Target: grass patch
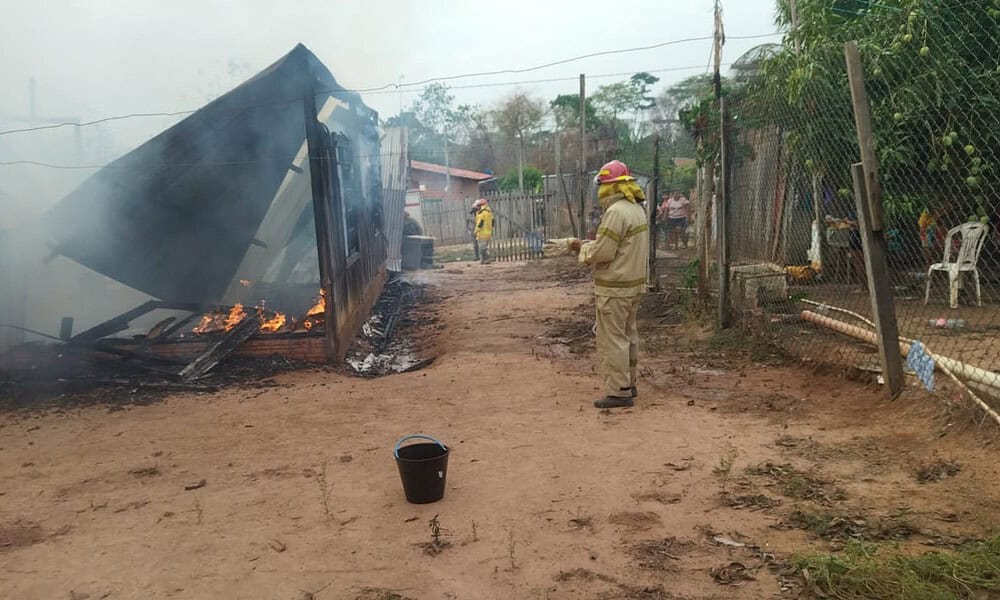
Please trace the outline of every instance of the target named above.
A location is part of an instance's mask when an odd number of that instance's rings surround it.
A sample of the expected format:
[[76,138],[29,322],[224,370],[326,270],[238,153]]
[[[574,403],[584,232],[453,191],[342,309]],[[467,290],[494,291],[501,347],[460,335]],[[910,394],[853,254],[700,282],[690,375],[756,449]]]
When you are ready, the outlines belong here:
[[827,506],[836,501],[846,500],[846,492],[832,482],[812,474],[800,471],[791,465],[766,462],[746,470],[747,475],[770,478],[774,487],[785,497],[816,502]]
[[890,515],[883,518],[872,518],[859,514],[837,514],[829,512],[814,512],[797,508],[780,525],[808,531],[825,540],[833,542],[846,542],[854,540],[873,541],[903,540],[919,532],[918,528],[913,525],[900,514]]
[[842,599],[936,600],[995,597],[989,592],[1000,592],[1000,537],[967,544],[954,551],[937,551],[910,556],[897,546],[890,546],[852,542],[840,554],[807,554],[796,557],[792,561],[807,590],[817,597]]

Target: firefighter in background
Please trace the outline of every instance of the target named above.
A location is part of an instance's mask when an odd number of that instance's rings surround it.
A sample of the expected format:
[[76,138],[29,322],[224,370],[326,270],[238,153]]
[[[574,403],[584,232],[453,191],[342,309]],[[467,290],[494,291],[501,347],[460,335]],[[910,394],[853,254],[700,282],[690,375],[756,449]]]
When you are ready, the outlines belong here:
[[488,264],[492,262],[490,255],[491,243],[494,224],[494,216],[490,207],[486,199],[481,198],[473,205],[476,210],[475,223],[475,233],[480,252],[481,264]]
[[645,200],[643,192],[624,163],[614,160],[603,166],[595,179],[598,189],[598,202],[602,210],[602,216],[595,240],[584,242],[574,239],[569,242],[569,250],[578,253],[578,261],[592,269],[596,299],[596,319],[597,349],[606,396],[594,403],[597,408],[631,407],[637,394],[638,343],[637,316],[642,295],[645,291],[649,250],[649,234],[646,211],[638,204]]

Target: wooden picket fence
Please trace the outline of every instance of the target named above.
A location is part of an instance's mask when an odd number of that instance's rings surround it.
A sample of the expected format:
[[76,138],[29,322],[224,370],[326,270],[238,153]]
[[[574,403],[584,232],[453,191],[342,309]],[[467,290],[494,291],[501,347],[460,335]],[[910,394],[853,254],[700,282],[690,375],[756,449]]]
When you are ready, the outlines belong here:
[[542,258],[542,247],[547,239],[572,235],[564,230],[568,229],[569,219],[565,206],[555,194],[495,193],[486,196],[495,217],[491,254],[495,260],[513,262]]

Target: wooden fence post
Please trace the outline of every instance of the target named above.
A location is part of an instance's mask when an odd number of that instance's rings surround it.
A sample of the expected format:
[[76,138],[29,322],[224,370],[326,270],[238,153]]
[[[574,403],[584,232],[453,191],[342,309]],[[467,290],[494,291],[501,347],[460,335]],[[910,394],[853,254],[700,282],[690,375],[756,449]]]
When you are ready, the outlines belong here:
[[718,324],[721,330],[730,327],[729,289],[728,208],[731,160],[729,148],[729,137],[731,133],[728,121],[726,97],[722,97],[719,101],[720,111],[720,182],[716,202],[717,244],[716,250],[718,274]]
[[649,288],[655,291],[659,291],[659,281],[656,267],[658,238],[657,227],[657,212],[659,205],[660,158],[661,138],[657,133],[654,144],[653,173],[651,196],[648,200],[649,208],[649,249],[648,284]]
[[863,68],[857,43],[851,42],[845,45],[845,54],[862,163],[852,165],[852,173],[859,226],[866,267],[866,274],[878,340],[884,380],[890,397],[895,397],[902,391],[904,382],[902,357],[899,345],[898,327],[893,300],[887,258],[887,245],[883,231],[884,225],[881,202],[881,188],[878,177],[878,164],[874,146],[869,102],[864,85]]

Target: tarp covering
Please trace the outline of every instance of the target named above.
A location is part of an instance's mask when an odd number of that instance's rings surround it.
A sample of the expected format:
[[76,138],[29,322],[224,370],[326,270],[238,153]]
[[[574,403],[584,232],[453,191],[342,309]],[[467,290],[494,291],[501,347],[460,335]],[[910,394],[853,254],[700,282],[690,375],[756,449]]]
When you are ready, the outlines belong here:
[[316,87],[318,107],[332,94],[340,101],[363,107],[357,94],[344,92],[327,68],[301,43],[265,70],[94,174],[46,213],[42,220],[54,251],[149,295],[166,300],[208,304],[220,302],[252,244],[263,244],[254,238],[304,142],[303,94],[310,84]]

